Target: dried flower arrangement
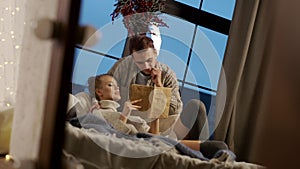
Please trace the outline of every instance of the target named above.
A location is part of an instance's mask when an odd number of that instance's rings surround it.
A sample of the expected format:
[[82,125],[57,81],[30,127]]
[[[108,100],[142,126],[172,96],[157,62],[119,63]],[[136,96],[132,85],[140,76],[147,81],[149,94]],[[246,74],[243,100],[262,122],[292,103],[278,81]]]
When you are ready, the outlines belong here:
[[124,18],[123,20],[124,24],[128,31],[129,35],[131,35],[149,32],[148,26],[151,25],[161,26],[164,27],[168,27],[166,23],[162,21],[163,20],[159,18],[159,14],[161,14],[161,12],[165,7],[165,1],[167,0],[116,0],[117,2],[113,5],[116,7],[111,15],[112,17],[112,21],[113,21],[121,14]]

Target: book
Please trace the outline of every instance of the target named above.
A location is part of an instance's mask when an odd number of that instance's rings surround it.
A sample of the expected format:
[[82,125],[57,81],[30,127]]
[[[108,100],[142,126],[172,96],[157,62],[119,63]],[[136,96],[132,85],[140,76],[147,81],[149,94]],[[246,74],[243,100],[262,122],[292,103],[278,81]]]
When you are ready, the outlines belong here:
[[139,112],[146,114],[147,119],[148,118],[168,118],[170,104],[171,98],[171,88],[161,87],[145,86],[147,85],[132,84],[130,88],[130,92],[129,96],[131,101],[141,99],[143,100],[137,104],[136,105],[142,106],[139,110]]

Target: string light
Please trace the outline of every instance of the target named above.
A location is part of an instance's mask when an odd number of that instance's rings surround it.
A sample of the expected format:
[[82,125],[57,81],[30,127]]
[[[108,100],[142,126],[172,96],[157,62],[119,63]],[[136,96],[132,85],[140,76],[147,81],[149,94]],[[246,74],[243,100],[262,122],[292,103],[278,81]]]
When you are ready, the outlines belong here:
[[[0,103],[0,108],[11,107],[14,105],[15,98],[14,97],[16,93],[16,87],[17,83],[16,78],[17,73],[15,71],[18,69],[14,69],[19,58],[21,45],[23,32],[21,27],[26,24],[25,20],[20,20],[19,16],[23,16],[24,13],[22,9],[24,2],[20,1],[11,2],[7,0],[4,4],[0,3],[0,96],[1,94]],[[10,156],[7,156],[6,159],[9,160]]]
[[6,155],[5,158],[6,161],[8,161],[12,160],[12,157],[10,155]]

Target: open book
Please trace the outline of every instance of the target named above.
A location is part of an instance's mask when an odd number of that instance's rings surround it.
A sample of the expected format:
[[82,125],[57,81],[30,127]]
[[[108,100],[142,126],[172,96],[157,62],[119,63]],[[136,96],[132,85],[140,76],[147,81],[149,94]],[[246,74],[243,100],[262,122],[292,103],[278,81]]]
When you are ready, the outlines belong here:
[[142,99],[142,101],[136,105],[142,106],[141,107],[141,109],[139,109],[140,112],[147,113],[147,117],[150,118],[167,118],[169,113],[170,102],[171,98],[171,88],[161,87],[156,87],[141,85],[136,84],[132,84],[130,90],[130,100],[135,100]]

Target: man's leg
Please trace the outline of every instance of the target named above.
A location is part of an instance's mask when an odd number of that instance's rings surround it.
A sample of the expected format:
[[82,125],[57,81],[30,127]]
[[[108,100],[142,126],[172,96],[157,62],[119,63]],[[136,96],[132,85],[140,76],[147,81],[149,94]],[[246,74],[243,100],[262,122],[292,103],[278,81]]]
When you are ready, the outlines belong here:
[[228,150],[228,146],[222,141],[210,140],[208,140],[200,144],[200,152],[206,157],[210,159],[214,157],[219,150]]
[[187,103],[182,112],[179,119],[176,124],[175,127],[175,132],[179,138],[179,139],[183,139],[187,134],[187,139],[194,140],[205,140],[209,139],[209,130],[207,118],[206,109],[204,103],[201,101],[196,99],[192,99]]

